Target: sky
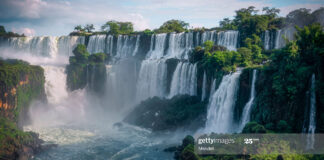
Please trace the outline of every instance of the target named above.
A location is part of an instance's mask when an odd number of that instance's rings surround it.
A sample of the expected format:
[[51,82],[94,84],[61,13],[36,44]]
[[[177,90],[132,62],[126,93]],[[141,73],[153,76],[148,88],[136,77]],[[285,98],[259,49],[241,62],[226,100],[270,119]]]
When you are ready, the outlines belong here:
[[0,25],[5,26],[6,30],[24,34],[30,36],[48,35],[53,36],[67,35],[73,30],[76,25],[94,24],[96,30],[100,30],[100,26],[109,20],[126,21],[133,22],[135,30],[153,29],[157,28],[166,21],[172,19],[178,19],[189,23],[191,27],[203,27],[207,28],[216,27],[223,18],[233,18],[236,10],[250,6],[254,6],[261,11],[263,7],[275,7],[281,10],[280,16],[286,16],[290,11],[301,8],[306,8],[314,10],[324,6],[324,0],[87,0],[0,0]]

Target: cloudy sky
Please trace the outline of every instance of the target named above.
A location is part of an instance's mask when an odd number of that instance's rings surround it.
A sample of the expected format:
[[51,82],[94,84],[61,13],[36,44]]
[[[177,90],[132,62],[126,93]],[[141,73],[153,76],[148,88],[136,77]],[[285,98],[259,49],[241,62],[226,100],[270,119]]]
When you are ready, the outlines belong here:
[[219,21],[227,17],[233,17],[236,10],[253,5],[259,9],[266,6],[275,7],[281,9],[281,15],[284,16],[292,10],[300,8],[308,8],[313,10],[324,6],[324,0],[87,0],[0,0],[0,25],[4,25],[6,29],[12,31],[29,35],[66,35],[73,30],[74,26],[78,24],[86,24],[90,23],[95,25],[98,30],[102,24],[108,20],[129,21],[133,22],[135,30],[153,29],[158,27],[164,22],[171,19],[179,19],[188,22],[194,27],[201,27],[203,26],[208,28],[218,26]]

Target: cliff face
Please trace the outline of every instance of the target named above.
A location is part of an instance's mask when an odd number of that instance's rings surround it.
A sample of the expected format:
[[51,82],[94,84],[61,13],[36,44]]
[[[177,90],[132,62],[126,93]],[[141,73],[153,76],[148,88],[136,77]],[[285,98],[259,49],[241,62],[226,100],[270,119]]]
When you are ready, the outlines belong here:
[[42,100],[46,100],[44,88],[44,80],[45,82],[44,72],[42,68],[38,66],[32,66],[25,62],[17,60],[0,60],[0,159],[14,159],[31,157],[32,155],[40,150],[42,141],[39,139],[37,134],[30,132],[24,132],[19,129],[25,124],[28,123],[28,109],[31,102],[37,99]]
[[96,93],[103,93],[104,89],[103,84],[105,84],[106,80],[106,69],[105,62],[108,61],[108,55],[103,53],[89,54],[85,45],[83,45],[79,44],[73,51],[74,55],[69,58],[69,65],[66,66],[67,78],[67,84],[68,88],[72,91],[74,90],[81,89],[87,86],[90,91],[94,91]]
[[38,99],[42,99],[42,100],[46,99],[44,88],[44,80],[45,82],[44,72],[41,67],[37,66],[28,65],[26,62],[14,60],[8,60],[6,61],[0,61],[0,116],[8,119],[18,124],[19,118],[25,119],[27,114],[28,107],[32,100]]

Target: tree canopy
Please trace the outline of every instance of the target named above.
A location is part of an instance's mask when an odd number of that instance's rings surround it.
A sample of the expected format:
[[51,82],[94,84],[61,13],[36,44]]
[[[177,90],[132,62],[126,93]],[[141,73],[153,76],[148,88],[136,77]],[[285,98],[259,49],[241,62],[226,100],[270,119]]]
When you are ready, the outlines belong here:
[[169,20],[163,23],[164,24],[159,27],[159,28],[154,31],[157,33],[165,33],[176,32],[178,33],[186,31],[189,26],[189,23],[183,22],[185,21],[177,20],[171,19],[173,20]]
[[132,22],[121,22],[112,20],[107,22],[101,27],[102,31],[104,31],[108,33],[115,34],[129,34],[133,32],[134,32],[134,30]]

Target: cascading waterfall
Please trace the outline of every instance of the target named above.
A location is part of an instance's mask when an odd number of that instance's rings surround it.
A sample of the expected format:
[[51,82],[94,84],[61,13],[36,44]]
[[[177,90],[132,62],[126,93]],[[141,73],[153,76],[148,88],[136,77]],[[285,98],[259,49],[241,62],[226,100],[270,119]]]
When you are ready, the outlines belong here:
[[276,31],[276,35],[275,44],[275,49],[279,49],[280,47],[280,39],[282,38],[280,38],[282,30],[280,29]]
[[42,36],[40,37],[17,37],[9,38],[5,46],[3,47],[7,47],[15,50],[18,51],[31,53],[36,56],[51,57],[56,57],[57,54],[56,37],[46,37]]
[[32,56],[39,56],[52,58],[56,58],[57,56],[61,56],[65,57],[73,55],[72,51],[76,46],[78,44],[84,44],[85,40],[85,37],[69,36],[54,37],[52,36],[47,36],[45,37],[15,37],[6,39],[1,46],[7,48],[13,49],[17,52],[22,52],[30,54]]
[[85,37],[81,36],[62,36],[58,38],[57,46],[59,55],[68,56],[73,56],[73,52],[72,54],[73,49],[78,45],[76,44],[84,44],[85,42]]
[[114,48],[113,44],[114,38],[112,35],[107,35],[106,38],[106,49],[105,53],[107,53],[111,55],[113,54],[113,46]]
[[[72,36],[52,37],[34,37],[10,38],[6,39],[6,47],[20,50],[28,52],[28,56],[45,57],[48,59],[53,59],[53,65],[38,59],[45,71],[45,90],[48,100],[48,104],[34,105],[31,108],[31,115],[34,127],[32,130],[38,132],[42,139],[59,144],[56,150],[51,150],[42,155],[46,159],[48,155],[53,154],[59,155],[61,159],[73,159],[78,158],[73,152],[89,154],[89,150],[102,153],[102,148],[110,147],[120,151],[127,150],[127,154],[118,152],[113,155],[103,155],[107,158],[116,157],[122,159],[128,158],[128,153],[140,154],[142,153],[132,147],[125,148],[124,144],[139,147],[138,143],[134,143],[127,138],[141,137],[140,143],[144,142],[150,145],[149,149],[157,147],[151,147],[151,139],[144,135],[136,135],[139,131],[133,134],[132,130],[126,133],[109,127],[106,122],[116,121],[111,116],[118,113],[118,117],[123,114],[129,112],[130,108],[140,101],[148,98],[154,96],[169,98],[180,94],[197,95],[197,64],[188,63],[188,54],[194,47],[207,40],[211,40],[217,43],[217,31],[207,31],[205,32],[197,32],[161,34],[153,35],[151,38],[150,50],[147,45],[142,49],[141,47],[148,44],[140,41],[147,38],[141,35],[121,35],[117,36],[107,35],[96,35],[90,36],[87,44],[87,48],[90,53],[94,53],[103,52],[111,54],[115,58],[113,62],[106,66],[107,74],[106,90],[104,97],[97,102],[98,99],[84,89],[71,92],[67,91],[66,80],[65,66],[54,62],[59,62],[57,58],[61,55],[66,62],[69,56],[73,55],[72,51],[78,43],[85,44],[85,37]],[[167,74],[169,68],[166,63],[169,58],[176,58],[178,62],[172,75]],[[207,76],[204,72],[204,94],[203,99],[207,99]],[[138,60],[136,55],[144,50],[149,53],[140,53],[142,55],[147,54],[144,60]],[[84,147],[73,147],[78,144],[80,139],[86,144],[87,149]],[[110,140],[113,139],[117,143],[102,143],[103,137]],[[104,123],[100,129],[106,130],[103,132],[97,131],[96,125],[102,125],[99,123]],[[105,110],[101,108],[109,108],[109,112],[99,112]],[[216,86],[216,80],[214,80],[213,85],[214,91]],[[80,137],[80,133],[91,136]],[[145,150],[146,144],[139,149]],[[93,81],[93,76],[86,78]],[[113,136],[110,131],[118,133]],[[127,58],[135,56],[137,58]],[[163,158],[161,159],[168,159],[171,157]],[[95,125],[88,128],[91,124]],[[120,139],[126,140],[121,142]],[[172,76],[168,80],[168,76]],[[105,132],[109,129],[109,133]],[[122,145],[114,145],[118,143]]]
[[265,50],[269,50],[270,48],[270,34],[268,30],[266,30],[264,34],[264,43],[263,41],[264,45],[264,48]]
[[33,126],[37,128],[39,127],[60,126],[69,124],[73,124],[80,123],[84,120],[85,112],[85,107],[87,103],[84,90],[78,90],[71,92],[67,91],[65,68],[65,66],[51,65],[44,65],[40,66],[44,69],[45,79],[45,91],[47,98],[47,103],[33,103],[30,107],[30,112],[29,112]]
[[148,98],[155,96],[161,97],[165,97],[166,95],[167,83],[166,84],[167,72],[167,63],[166,65],[165,60],[162,59],[160,60],[144,60],[141,65],[141,67],[139,73],[137,84],[137,95],[136,93],[137,98],[136,98],[138,103],[139,102]]
[[117,44],[116,57],[120,58],[124,58],[132,56],[137,54],[136,53],[138,48],[140,37],[140,35],[133,36],[123,35],[118,35],[117,40]]
[[133,61],[126,59],[122,59],[116,63],[112,65],[106,65],[107,77],[106,83],[107,87],[107,91],[106,95],[107,99],[107,105],[113,107],[117,107],[125,109],[125,107],[133,106],[136,93],[137,73],[137,63]]
[[66,83],[66,74],[64,73],[65,69],[65,67],[44,65],[44,66],[41,67],[44,68],[44,71],[46,79],[45,86],[45,90],[49,103],[54,104],[56,104],[62,101],[63,99],[68,97],[68,93]]
[[193,47],[193,33],[171,33],[169,39],[169,46],[166,57],[173,58],[184,59],[188,59],[188,53]]
[[182,94],[195,95],[197,94],[197,64],[193,64],[186,62],[179,62],[173,74],[172,78],[170,91],[169,96],[170,98],[176,95]]
[[89,37],[89,41],[87,47],[88,52],[91,53],[101,53],[105,51],[105,47],[106,45],[105,41],[106,39],[106,35],[94,35]]
[[139,48],[140,40],[140,35],[137,35],[136,37],[135,48],[133,52],[132,56],[135,56],[137,53]]
[[163,33],[165,34],[160,34],[152,35],[151,38],[150,49],[148,53],[147,54],[146,58],[149,59],[155,59],[162,58],[164,55],[165,43],[167,34]]
[[240,33],[237,31],[220,31],[222,32],[218,32],[217,43],[217,45],[224,46],[229,50],[236,50],[237,46],[238,34]]
[[290,41],[294,39],[294,33],[297,31],[292,27],[287,27],[289,28],[285,28],[277,30],[276,33],[275,44],[274,48],[277,49],[283,48],[286,44],[286,40],[285,40],[286,38],[289,42]]
[[203,78],[202,93],[201,101],[204,101],[206,97],[206,84],[207,82],[206,73],[204,70]]
[[[146,54],[146,59],[173,58],[184,59],[188,59],[188,53],[195,47],[204,43],[205,41],[210,40],[216,44],[224,46],[231,50],[236,50],[238,35],[238,31],[224,31],[218,32],[214,31],[178,33],[169,33],[155,34],[151,36],[150,50]],[[31,53],[36,56],[55,57],[58,55],[65,56],[73,56],[72,52],[77,44],[85,44],[85,36],[62,36],[60,37],[44,36],[39,37],[22,37],[2,38],[1,43],[1,47],[7,47],[18,50]],[[142,35],[118,35],[117,37],[112,35],[91,35],[87,44],[87,48],[90,53],[97,53],[102,52],[111,54],[118,58],[122,58],[135,56],[141,47],[147,43],[140,42]]]
[[218,133],[231,133],[235,131],[234,127],[233,116],[236,94],[238,87],[239,78],[241,73],[241,69],[231,74],[224,76],[218,88],[212,96],[210,101],[208,105],[207,116],[206,125],[204,131],[204,132],[209,133],[213,132]]
[[214,93],[216,89],[216,79],[214,79],[211,86],[210,91],[209,97],[209,101],[211,101],[212,96]]
[[309,120],[308,132],[307,139],[307,149],[312,149],[314,148],[315,138],[316,123],[316,102],[315,85],[315,74],[313,74],[311,78],[310,98],[310,103]]
[[255,84],[257,75],[257,71],[255,68],[253,71],[253,75],[252,79],[251,88],[250,96],[249,100],[244,107],[243,110],[242,116],[240,124],[239,131],[241,132],[246,124],[250,121],[250,116],[253,103],[255,96]]
[[201,36],[201,41],[200,43],[201,45],[208,40],[212,41],[216,43],[217,43],[217,39],[218,35],[216,31],[215,30],[213,31],[207,31],[202,33]]

